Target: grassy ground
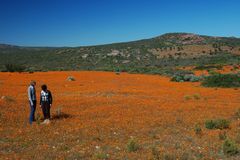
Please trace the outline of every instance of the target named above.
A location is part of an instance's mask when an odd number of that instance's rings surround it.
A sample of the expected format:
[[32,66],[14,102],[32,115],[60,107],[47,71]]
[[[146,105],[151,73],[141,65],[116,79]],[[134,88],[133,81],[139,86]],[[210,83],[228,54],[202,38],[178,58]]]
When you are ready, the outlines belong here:
[[[225,133],[227,137],[237,142],[240,142],[238,135],[240,134],[239,120],[234,117],[240,103],[240,92],[236,89],[204,88],[198,83],[183,83],[171,82],[169,78],[158,76],[120,73],[120,75],[109,72],[37,72],[32,74],[26,73],[0,73],[0,159],[117,159],[121,160],[126,159],[132,160],[139,159],[240,159],[239,155],[229,157],[223,154],[222,146],[224,142],[223,138],[219,138],[221,134]],[[41,84],[46,83],[52,92],[54,100],[51,111],[53,119],[49,125],[42,125],[35,122],[31,127],[28,123],[28,119],[29,109],[26,92],[28,83],[32,79],[37,81],[37,96],[39,96],[40,88]],[[205,128],[205,121],[212,119],[225,119],[230,121],[230,128],[222,130],[211,130]],[[76,81],[67,81],[67,76],[73,76]],[[36,113],[42,115],[39,106]]]

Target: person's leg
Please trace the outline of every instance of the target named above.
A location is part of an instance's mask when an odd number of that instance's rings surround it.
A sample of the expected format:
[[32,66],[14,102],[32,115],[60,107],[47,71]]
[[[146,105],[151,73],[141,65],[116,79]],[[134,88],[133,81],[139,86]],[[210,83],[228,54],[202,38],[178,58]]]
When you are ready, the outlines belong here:
[[49,115],[49,120],[51,118],[50,109],[51,111],[51,106],[49,104],[49,113],[48,111]]
[[30,105],[30,112],[29,119],[29,123],[32,124],[33,120],[34,116],[33,118],[34,113],[34,109],[33,104],[32,106],[30,102],[29,101]]
[[44,120],[47,118],[46,113],[46,105],[44,104],[41,106],[44,118]]
[[36,105],[36,101],[33,101],[33,121],[36,121],[35,117]]
[[50,119],[50,105],[48,103],[46,106],[46,111],[47,119]]

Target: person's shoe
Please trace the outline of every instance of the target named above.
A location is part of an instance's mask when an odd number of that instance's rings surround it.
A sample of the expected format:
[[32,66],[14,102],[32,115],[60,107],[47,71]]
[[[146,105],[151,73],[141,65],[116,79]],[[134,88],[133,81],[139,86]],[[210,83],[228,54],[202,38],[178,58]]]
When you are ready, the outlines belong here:
[[46,124],[49,124],[50,122],[50,120],[48,119],[46,119]]
[[46,122],[46,118],[41,124],[46,124],[47,120]]

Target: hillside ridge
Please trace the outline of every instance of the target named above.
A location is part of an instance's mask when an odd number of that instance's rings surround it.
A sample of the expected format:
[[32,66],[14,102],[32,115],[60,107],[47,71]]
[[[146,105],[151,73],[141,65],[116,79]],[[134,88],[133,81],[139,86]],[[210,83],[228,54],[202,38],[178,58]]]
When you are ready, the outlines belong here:
[[134,41],[93,46],[71,47],[27,47],[4,44],[0,45],[0,70],[5,70],[5,64],[11,64],[24,65],[29,70],[110,70],[114,70],[118,69],[123,70],[128,70],[134,68],[165,67],[193,65],[208,64],[216,64],[220,63],[224,64],[235,63],[239,63],[240,47],[240,38],[230,37],[215,37],[195,34],[193,33],[168,33],[153,38]]

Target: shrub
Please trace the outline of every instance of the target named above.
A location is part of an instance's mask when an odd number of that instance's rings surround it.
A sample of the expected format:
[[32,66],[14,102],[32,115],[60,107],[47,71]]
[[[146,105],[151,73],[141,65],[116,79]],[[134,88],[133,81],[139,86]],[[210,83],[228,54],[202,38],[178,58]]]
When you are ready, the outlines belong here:
[[205,127],[208,129],[222,129],[220,130],[225,129],[229,128],[230,124],[230,121],[223,119],[217,119],[215,120],[207,120],[205,123]]
[[221,132],[223,131],[219,132],[219,139],[221,140],[225,140],[227,137],[227,135],[225,131],[223,132]]
[[184,98],[186,100],[190,100],[191,98],[191,96],[189,95],[185,95]]
[[6,102],[11,103],[15,102],[15,99],[13,97],[9,96],[3,96],[0,98],[6,101]]
[[189,153],[185,152],[180,156],[180,160],[187,160],[192,159]]
[[234,116],[236,119],[240,119],[240,107],[236,112]]
[[117,75],[120,75],[121,71],[118,67],[115,71],[116,76]]
[[109,159],[109,154],[107,154],[103,152],[99,152],[95,154],[95,156],[97,159],[101,159],[105,160]]
[[166,153],[163,155],[163,159],[166,160],[176,160],[177,158],[176,154],[172,153],[173,154],[167,153]]
[[201,135],[202,133],[202,129],[199,124],[196,124],[194,128],[195,134],[197,135]]
[[229,139],[226,139],[223,144],[223,153],[226,155],[231,156],[235,155],[239,153],[239,148],[235,142]]
[[138,150],[139,148],[139,147],[137,143],[134,139],[130,139],[127,145],[127,151],[130,152],[134,152]]
[[236,137],[235,138],[236,143],[240,144],[240,133],[237,133]]
[[57,107],[56,112],[56,117],[59,118],[62,116],[62,108],[61,107]]
[[153,160],[160,160],[161,158],[161,154],[160,153],[154,145],[151,149],[153,158]]
[[215,74],[213,75],[207,76],[202,83],[203,86],[208,87],[221,87],[225,88],[236,87],[240,87],[240,76],[237,74]]
[[218,75],[219,73],[214,70],[207,70],[210,76],[211,75]]
[[224,67],[221,65],[200,65],[198,66],[197,66],[193,69],[196,70],[204,70],[217,69],[221,69]]
[[194,94],[193,97],[194,99],[198,100],[202,97],[198,94]]
[[173,75],[171,79],[171,81],[180,82],[198,82],[203,78],[200,76],[196,76],[192,74],[185,74],[187,75],[179,74],[181,75],[177,74],[175,75]]
[[38,113],[37,112],[36,118],[36,122],[39,126],[41,122],[41,115]]
[[23,65],[15,64],[5,64],[6,71],[9,72],[22,72],[26,69],[25,68]]

